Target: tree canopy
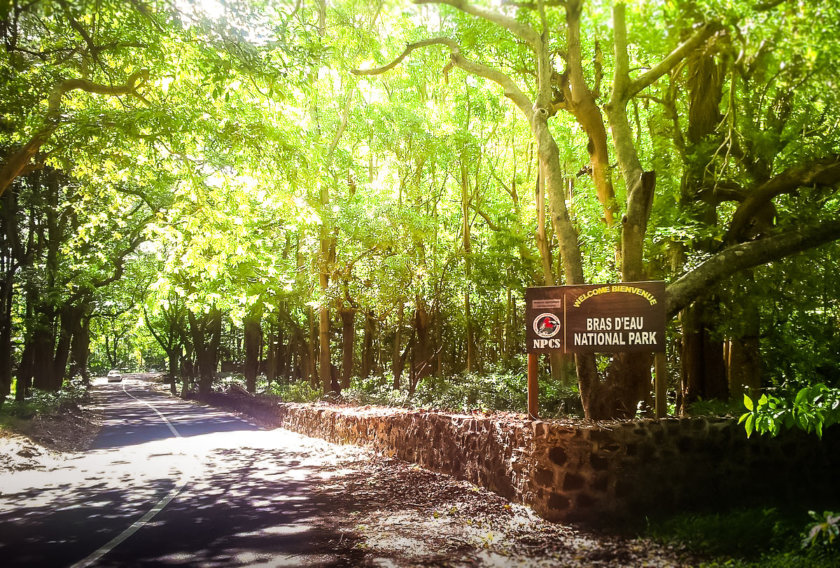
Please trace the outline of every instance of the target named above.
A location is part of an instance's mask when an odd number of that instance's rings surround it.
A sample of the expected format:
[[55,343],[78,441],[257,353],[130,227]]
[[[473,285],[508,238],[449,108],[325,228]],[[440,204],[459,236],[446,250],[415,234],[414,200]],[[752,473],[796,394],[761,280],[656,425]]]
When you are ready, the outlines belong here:
[[[0,7],[0,227],[0,395],[36,388],[57,389],[73,376],[108,367],[163,366],[188,389],[209,390],[219,369],[239,369],[253,391],[257,374],[271,381],[304,381],[325,393],[348,388],[352,377],[387,376],[392,387],[414,389],[426,378],[524,368],[523,290],[529,286],[649,280],[666,280],[671,383],[681,410],[698,399],[736,397],[769,385],[839,384],[840,378],[838,247],[840,236],[840,114],[834,64],[840,7],[824,2],[613,1],[319,0],[157,1],[11,0]],[[556,356],[550,360],[552,381],[578,389],[587,418],[631,417],[651,399],[650,356],[578,356],[573,364]]]

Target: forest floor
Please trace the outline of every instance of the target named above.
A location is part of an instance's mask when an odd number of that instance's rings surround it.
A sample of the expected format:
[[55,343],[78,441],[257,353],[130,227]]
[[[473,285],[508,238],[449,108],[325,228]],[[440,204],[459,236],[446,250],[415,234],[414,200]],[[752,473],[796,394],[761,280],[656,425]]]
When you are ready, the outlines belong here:
[[[365,566],[522,566],[537,567],[560,566],[616,566],[651,567],[694,566],[699,561],[683,551],[642,539],[586,531],[576,527],[544,521],[526,507],[515,504],[466,482],[422,469],[417,466],[364,451],[353,458],[336,463],[334,475],[325,475],[321,490],[335,502],[337,510],[352,511],[349,515],[331,520],[338,530],[347,537],[337,548],[351,547],[355,565],[361,555]],[[99,415],[94,407],[68,405],[57,413],[16,420],[5,428],[0,428],[0,478],[5,471],[50,470],[60,467],[61,463],[89,447],[100,428]]]

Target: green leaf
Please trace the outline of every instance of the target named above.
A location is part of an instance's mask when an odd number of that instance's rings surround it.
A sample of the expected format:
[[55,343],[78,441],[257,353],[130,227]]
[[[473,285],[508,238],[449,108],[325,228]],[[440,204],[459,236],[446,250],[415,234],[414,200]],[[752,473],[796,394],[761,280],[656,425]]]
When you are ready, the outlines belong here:
[[746,394],[744,394],[744,405],[751,413],[754,409],[754,404],[751,398]]

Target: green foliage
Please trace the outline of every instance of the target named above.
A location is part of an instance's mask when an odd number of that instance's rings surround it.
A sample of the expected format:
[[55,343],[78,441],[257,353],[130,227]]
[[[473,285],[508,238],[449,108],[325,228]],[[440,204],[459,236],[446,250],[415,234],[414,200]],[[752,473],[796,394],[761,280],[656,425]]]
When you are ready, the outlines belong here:
[[314,402],[323,398],[323,392],[321,388],[313,388],[308,381],[291,381],[287,382],[272,383],[265,393],[276,396],[285,402],[294,402],[303,403]]
[[687,414],[693,416],[734,416],[743,410],[743,406],[741,402],[736,400],[715,400],[717,399],[705,400],[701,399],[691,404],[690,404],[687,410]]
[[800,389],[794,396],[785,396],[779,397],[763,394],[755,401],[745,394],[743,402],[747,412],[740,417],[739,422],[744,424],[748,437],[754,432],[776,436],[782,429],[795,427],[809,433],[815,433],[818,437],[822,437],[824,429],[840,421],[840,389],[828,387],[822,383]]
[[693,552],[713,557],[726,556],[735,556],[743,558],[755,558],[767,551],[769,543],[788,548],[798,544],[798,532],[800,524],[782,514],[778,509],[740,509],[722,513],[698,514],[683,514],[651,523],[647,530],[647,535],[661,542],[678,543]]
[[[498,371],[483,373],[473,373],[445,378],[431,376],[421,380],[411,395],[403,379],[400,389],[393,389],[393,379],[389,375],[364,379],[354,377],[349,388],[341,394],[347,401],[358,404],[373,404],[414,408],[431,408],[455,412],[511,412],[524,413],[527,409],[527,393],[525,375],[521,372]],[[575,390],[562,387],[547,379],[540,381],[540,414],[544,417],[567,416],[578,412],[578,395]]]
[[69,381],[65,388],[58,392],[49,392],[36,389],[31,389],[29,398],[23,401],[14,400],[10,395],[0,407],[0,426],[13,427],[18,420],[29,420],[38,415],[55,414],[65,408],[75,406],[87,400],[87,388],[80,380]]
[[[782,511],[775,509],[752,508],[734,510],[723,513],[703,514],[683,514],[649,523],[645,535],[659,542],[681,547],[705,560],[696,564],[704,568],[820,568],[837,564],[840,559],[840,554],[824,547],[811,547],[803,550],[801,530],[805,523],[805,515],[800,512]],[[821,522],[819,515],[811,517]]]
[[820,546],[829,547],[834,546],[836,550],[837,542],[840,542],[837,538],[840,534],[840,514],[830,511],[825,511],[821,514],[814,511],[809,511],[809,515],[814,522],[808,526],[805,537],[802,542],[803,548]]

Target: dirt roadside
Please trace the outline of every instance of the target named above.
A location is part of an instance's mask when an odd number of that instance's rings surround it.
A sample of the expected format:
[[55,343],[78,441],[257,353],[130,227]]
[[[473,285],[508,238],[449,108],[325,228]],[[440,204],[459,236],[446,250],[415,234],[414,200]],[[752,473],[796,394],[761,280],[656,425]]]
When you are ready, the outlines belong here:
[[[354,561],[366,566],[465,566],[587,567],[592,566],[672,567],[696,565],[696,560],[679,551],[645,540],[593,533],[572,526],[545,522],[526,507],[512,503],[492,493],[462,481],[384,456],[367,453],[361,458],[337,463],[324,473],[318,490],[334,502],[337,510],[351,512],[331,519],[330,523],[343,535],[343,542],[335,542],[336,551],[352,545]],[[72,405],[55,414],[16,421],[15,432],[0,430],[0,480],[4,471],[53,470],[89,447],[100,428],[100,408]]]

